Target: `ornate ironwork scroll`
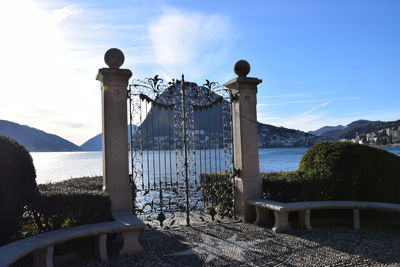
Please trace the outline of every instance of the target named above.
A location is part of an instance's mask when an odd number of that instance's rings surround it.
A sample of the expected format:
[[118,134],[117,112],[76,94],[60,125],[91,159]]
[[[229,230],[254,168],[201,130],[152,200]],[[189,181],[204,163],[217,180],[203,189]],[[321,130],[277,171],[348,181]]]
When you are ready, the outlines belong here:
[[[218,212],[224,215],[233,216],[233,185],[231,177],[233,157],[232,150],[232,132],[231,101],[232,97],[228,89],[214,82],[207,81],[201,87],[195,83],[185,81],[184,76],[179,79],[167,83],[157,75],[143,80],[135,80],[130,84],[128,93],[130,117],[130,135],[131,177],[132,191],[134,198],[135,213],[143,219],[148,221],[151,226],[173,226],[183,222],[187,225],[194,221],[206,221],[210,219],[214,220]],[[222,203],[220,197],[225,194],[228,200]],[[219,198],[212,195],[218,193]]]

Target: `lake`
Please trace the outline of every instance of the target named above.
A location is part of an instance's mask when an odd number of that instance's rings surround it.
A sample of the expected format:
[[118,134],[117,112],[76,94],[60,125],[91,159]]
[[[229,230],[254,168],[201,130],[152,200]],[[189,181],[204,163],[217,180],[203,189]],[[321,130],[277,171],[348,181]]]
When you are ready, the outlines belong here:
[[[100,151],[93,152],[31,152],[37,174],[37,183],[41,183],[56,182],[73,178],[88,176],[98,176],[102,175],[102,155]],[[263,149],[259,149],[260,167],[260,172],[286,171],[297,170],[301,158],[307,149],[308,148],[265,148]],[[384,149],[400,156],[400,147],[381,147]]]

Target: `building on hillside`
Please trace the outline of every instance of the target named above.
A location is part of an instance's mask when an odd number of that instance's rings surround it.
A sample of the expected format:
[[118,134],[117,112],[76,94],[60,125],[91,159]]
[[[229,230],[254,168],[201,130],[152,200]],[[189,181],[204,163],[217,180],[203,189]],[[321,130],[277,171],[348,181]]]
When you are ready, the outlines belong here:
[[371,144],[375,144],[376,143],[378,138],[377,139],[377,135],[373,132],[371,133],[366,134],[366,142]]
[[393,140],[391,141],[395,143],[400,142],[400,126],[399,129],[395,131],[393,131],[392,139]]
[[392,136],[394,131],[393,130],[392,128],[388,128],[386,129],[386,133],[388,136]]

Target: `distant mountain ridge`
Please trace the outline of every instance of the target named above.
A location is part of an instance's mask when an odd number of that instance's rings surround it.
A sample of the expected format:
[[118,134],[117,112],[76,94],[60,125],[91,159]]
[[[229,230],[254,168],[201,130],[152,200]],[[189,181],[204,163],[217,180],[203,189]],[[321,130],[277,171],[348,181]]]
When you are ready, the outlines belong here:
[[400,120],[396,120],[398,121],[389,121],[385,122],[381,121],[365,121],[361,124],[357,126],[353,127],[349,130],[342,134],[341,138],[351,138],[356,137],[357,133],[359,135],[368,133],[372,132],[376,132],[389,128],[396,128],[400,127]]
[[101,133],[89,139],[80,146],[83,151],[101,151],[102,149],[102,135]]
[[0,120],[0,135],[9,137],[13,139],[25,147],[28,151],[35,152],[45,152],[68,151],[81,151],[80,147],[69,141],[56,135],[47,133],[41,130],[9,121],[4,120]]
[[317,130],[313,131],[309,131],[308,133],[318,136],[324,136],[325,133],[329,131],[336,130],[338,130],[343,128],[346,126],[339,125],[337,126],[325,126]]
[[373,145],[382,145],[399,143],[400,137],[400,120],[394,121],[386,121],[388,122],[380,121],[358,120],[343,127],[325,131],[323,130],[333,126],[326,126],[312,132],[316,133],[320,131],[321,135],[335,140],[350,141]]
[[[323,132],[322,136],[328,137],[337,140],[342,138],[351,132],[352,132],[357,129],[361,129],[369,124],[373,123],[377,123],[377,121],[361,120],[357,120],[341,128],[337,128]],[[322,128],[318,130],[316,131],[318,131],[322,129]]]
[[[264,148],[291,147],[308,147],[320,142],[330,140],[332,139],[325,137],[317,136],[297,130],[274,126],[257,122],[258,134],[258,141],[259,147]],[[102,151],[102,134],[98,134],[81,145],[82,151]]]
[[[306,133],[302,131],[260,123],[257,124],[259,138],[258,142],[259,146],[264,148],[273,147],[307,147],[323,141],[340,139],[349,141],[360,140],[371,144],[390,144],[393,142],[399,142],[400,124],[400,120],[384,122],[382,121],[357,120],[345,126],[340,125],[336,126],[325,126],[317,130]],[[102,135],[101,133],[91,138],[79,146],[61,137],[54,135],[35,128],[5,120],[0,120],[0,135],[9,137],[15,140],[27,148],[31,152],[81,151],[102,151]],[[159,131],[157,126],[153,129],[155,134]],[[369,140],[376,140],[373,143]],[[218,132],[219,127],[215,128]],[[148,134],[152,134],[151,130]],[[159,115],[155,112],[154,115]],[[163,118],[160,115],[159,119]]]

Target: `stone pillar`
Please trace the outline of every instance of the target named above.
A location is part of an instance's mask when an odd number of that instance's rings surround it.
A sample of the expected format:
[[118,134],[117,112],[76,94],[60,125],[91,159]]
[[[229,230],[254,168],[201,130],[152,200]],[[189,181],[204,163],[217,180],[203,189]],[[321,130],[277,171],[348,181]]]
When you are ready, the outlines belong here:
[[253,207],[246,204],[247,199],[254,199],[262,197],[262,180],[259,173],[258,139],[257,124],[256,103],[257,85],[263,81],[256,78],[246,77],[250,70],[250,66],[248,62],[244,60],[240,60],[234,65],[234,70],[238,77],[227,82],[225,86],[229,88],[234,97],[232,104],[233,144],[235,179],[235,188],[236,192],[235,201],[235,207],[236,215],[241,219],[247,221],[251,221],[255,219],[256,215]]
[[127,92],[128,82],[132,74],[131,70],[118,68],[124,63],[124,55],[119,49],[113,48],[107,51],[105,55],[105,61],[109,68],[105,68],[99,69],[97,78],[102,84],[101,88],[102,94],[102,127],[103,133],[102,137],[103,153],[103,184],[104,190],[110,194],[112,207],[112,211],[132,211],[132,198],[129,180],[128,135],[127,104]]

